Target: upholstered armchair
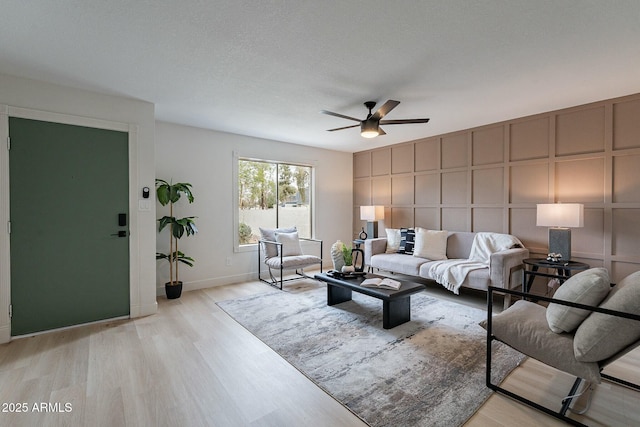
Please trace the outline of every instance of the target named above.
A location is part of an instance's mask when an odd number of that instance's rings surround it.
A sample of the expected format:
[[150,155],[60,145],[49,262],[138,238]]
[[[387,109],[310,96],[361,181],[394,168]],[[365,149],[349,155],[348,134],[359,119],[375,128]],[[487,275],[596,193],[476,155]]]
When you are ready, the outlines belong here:
[[[602,373],[603,369],[636,347],[640,344],[640,272],[632,273],[611,289],[607,270],[599,268],[585,271],[572,277],[563,284],[552,298],[529,294],[501,288],[490,287],[488,294],[488,318],[480,324],[487,330],[487,349],[486,382],[489,388],[573,425],[585,425],[567,415],[574,399],[585,393],[592,393],[593,389],[604,380],[640,391],[639,385]],[[548,408],[491,382],[491,349],[493,340],[500,341],[522,353],[539,361],[576,377],[572,388],[556,408]],[[493,292],[506,293],[523,298],[501,313],[494,315],[492,310]],[[580,414],[588,410],[592,394],[589,394],[586,407]],[[541,306],[540,301],[549,303],[548,307]]]
[[[283,290],[283,282],[305,278],[313,278],[305,273],[303,269],[317,265],[322,273],[322,254],[323,244],[322,240],[306,238],[300,238],[295,227],[291,228],[269,229],[260,228],[262,237],[258,244],[258,275],[259,280]],[[318,256],[303,253],[300,241],[312,242],[318,252]],[[269,274],[269,278],[262,278],[262,266],[266,266]],[[294,276],[285,279],[285,270],[294,270]]]

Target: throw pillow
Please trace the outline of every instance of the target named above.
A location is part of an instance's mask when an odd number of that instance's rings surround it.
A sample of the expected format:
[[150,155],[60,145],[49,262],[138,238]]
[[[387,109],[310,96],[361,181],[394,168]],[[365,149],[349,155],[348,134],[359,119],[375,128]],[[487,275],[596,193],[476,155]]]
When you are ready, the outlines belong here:
[[[640,339],[640,321],[594,312],[578,327],[574,337],[574,352],[577,360],[585,362],[598,362],[614,355],[629,345]],[[599,307],[637,315],[640,315],[640,271],[631,274],[620,281],[611,291]]]
[[398,249],[399,249],[400,245],[401,236],[400,229],[396,229],[386,228],[385,231],[387,239],[386,253],[397,253]]
[[278,255],[287,256],[295,256],[302,255],[302,252],[299,240],[298,232],[287,233],[277,232],[276,230],[275,234],[276,242],[283,244],[278,246]]
[[399,247],[397,253],[404,254],[413,255],[414,246],[415,234],[415,229],[411,228],[401,228],[400,230],[401,238]]
[[431,230],[419,228],[416,231],[413,256],[425,258],[432,260],[443,260],[447,259],[446,252],[448,235],[448,231],[442,230]]
[[[569,278],[563,285],[559,287],[553,297],[555,299],[578,303],[593,306],[598,306],[611,290],[610,284],[609,275],[606,269],[602,268],[593,268],[588,270],[581,272]],[[546,316],[550,329],[556,333],[571,332],[575,331],[578,327],[591,312],[587,310],[551,303],[546,310]]]
[[[283,228],[273,229],[268,229],[260,227],[261,239],[267,241],[272,242],[276,242],[275,232],[280,232],[285,233],[296,232],[298,228],[294,227]],[[278,255],[277,245],[271,244],[264,244],[263,246],[265,254],[265,258],[270,258]]]

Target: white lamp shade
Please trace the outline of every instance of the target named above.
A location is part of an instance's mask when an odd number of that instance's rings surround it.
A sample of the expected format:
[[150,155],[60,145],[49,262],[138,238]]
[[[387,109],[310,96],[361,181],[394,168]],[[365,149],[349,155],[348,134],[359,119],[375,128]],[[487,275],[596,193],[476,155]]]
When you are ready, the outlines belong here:
[[376,221],[384,219],[384,206],[360,206],[360,219],[368,221]]
[[555,203],[553,204],[538,204],[537,209],[536,226],[558,227],[566,227],[575,228],[584,226],[584,205],[575,203]]

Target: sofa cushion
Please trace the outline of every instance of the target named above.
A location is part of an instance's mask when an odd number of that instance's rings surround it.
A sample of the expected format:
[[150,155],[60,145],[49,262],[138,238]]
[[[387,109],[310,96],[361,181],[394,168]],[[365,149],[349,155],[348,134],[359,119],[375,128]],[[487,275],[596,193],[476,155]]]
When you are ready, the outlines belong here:
[[[574,349],[577,360],[587,362],[596,362],[604,360],[620,351],[629,345],[640,339],[640,321],[613,316],[601,313],[593,312],[580,324],[575,334]],[[599,307],[633,314],[640,315],[640,271],[631,274],[623,279],[613,288]]]
[[411,228],[400,228],[401,237],[400,244],[399,248],[397,252],[401,254],[413,255],[414,246],[415,234],[415,229]]
[[[487,267],[470,271],[461,285],[467,288],[482,290],[486,290],[491,285],[490,274],[490,269]],[[420,265],[418,276],[431,280],[435,280],[435,278],[430,276],[429,271],[432,265],[439,261],[428,261]]]
[[315,263],[320,264],[323,262],[319,257],[312,255],[300,255],[296,256],[290,256],[282,258],[282,266],[280,262],[280,257],[274,257],[270,258],[265,261],[266,265],[272,268],[295,269],[306,267]]
[[401,240],[401,229],[396,229],[386,228],[385,231],[387,239],[386,253],[397,253],[399,249]]
[[490,277],[490,272],[489,267],[485,268],[474,270],[469,273],[466,278],[462,285],[467,288],[474,289],[482,290],[486,291],[491,284]]
[[417,228],[415,236],[415,241],[413,255],[431,260],[442,260],[447,259],[446,253],[447,247],[448,232],[444,230],[430,230],[421,228]]
[[[600,383],[599,364],[578,361],[574,354],[572,334],[555,334],[548,328],[544,307],[529,301],[520,300],[506,310],[492,317],[492,334],[499,340],[517,350],[550,366],[593,382]],[[483,320],[480,325],[487,330],[487,321]]]
[[369,266],[392,272],[416,276],[419,276],[419,270],[421,265],[429,260],[404,254],[383,254],[372,255]]
[[472,232],[450,232],[447,242],[447,258],[452,259],[468,259],[470,255],[476,233]]
[[[581,272],[569,278],[556,292],[553,297],[555,299],[583,304],[597,307],[611,290],[608,271],[603,268],[593,268]],[[573,332],[591,312],[587,310],[552,303],[547,307],[546,316],[550,328],[554,333]]]

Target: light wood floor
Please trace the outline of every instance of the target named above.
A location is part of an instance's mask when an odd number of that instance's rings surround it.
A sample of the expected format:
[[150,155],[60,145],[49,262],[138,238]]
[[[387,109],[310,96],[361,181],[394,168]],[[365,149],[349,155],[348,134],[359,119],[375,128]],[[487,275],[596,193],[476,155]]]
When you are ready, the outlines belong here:
[[[260,283],[244,283],[184,293],[180,299],[171,301],[159,297],[159,314],[139,319],[116,321],[79,327],[15,340],[0,347],[0,426],[340,426],[361,426],[365,424],[219,309],[215,302],[250,294],[279,291]],[[640,426],[639,393],[605,383],[598,388],[586,420],[589,425],[612,426]],[[494,394],[466,425],[471,426],[558,426],[564,424],[503,397]],[[545,401],[559,401],[562,393],[570,388],[571,378],[529,359],[511,374],[505,384],[520,392],[526,392]],[[640,358],[635,351],[615,366],[617,375],[640,383]],[[484,296],[475,294],[455,296],[435,288],[427,291],[437,296],[476,306],[484,306]]]

